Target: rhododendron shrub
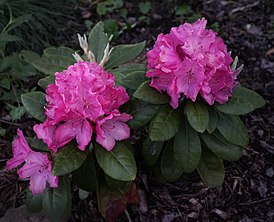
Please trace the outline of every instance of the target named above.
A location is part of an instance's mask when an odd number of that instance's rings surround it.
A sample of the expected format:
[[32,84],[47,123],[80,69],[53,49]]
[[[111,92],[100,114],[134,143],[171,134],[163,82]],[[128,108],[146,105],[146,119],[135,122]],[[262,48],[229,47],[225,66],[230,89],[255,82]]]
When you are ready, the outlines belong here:
[[[173,181],[179,178],[184,173],[190,173],[197,169],[201,177],[207,186],[212,187],[222,185],[224,178],[224,171],[223,160],[235,161],[241,157],[243,147],[247,146],[249,141],[247,130],[238,115],[243,115],[263,106],[265,102],[261,96],[254,92],[241,86],[237,81],[237,76],[244,66],[237,67],[238,57],[233,60],[222,38],[215,32],[206,28],[207,21],[203,18],[198,20],[193,24],[186,23],[171,29],[170,34],[159,34],[153,47],[147,54],[148,63],[146,75],[149,79],[143,82],[134,93],[134,98],[141,100],[132,104],[128,110],[132,110],[133,119],[131,124],[137,128],[148,124],[148,137],[143,144],[143,154],[144,158],[160,182]],[[139,108],[140,112],[136,114],[133,110]]]
[[[130,138],[130,129],[126,122],[132,119],[131,115],[121,110],[121,106],[128,102],[130,98],[126,90],[119,82],[119,75],[124,75],[119,66],[137,57],[144,48],[145,42],[129,45],[122,45],[109,48],[109,39],[104,30],[104,24],[100,21],[91,31],[88,37],[78,35],[80,45],[85,54],[81,55],[66,47],[52,48],[45,49],[41,58],[33,61],[34,66],[41,72],[47,75],[37,83],[41,88],[45,89],[45,93],[36,91],[22,95],[22,102],[29,114],[42,122],[35,125],[33,129],[36,135],[34,138],[24,138],[22,131],[18,129],[18,136],[12,144],[13,157],[7,163],[7,169],[19,168],[17,172],[21,179],[30,180],[30,191],[27,196],[27,209],[31,212],[38,212],[42,210],[51,221],[59,221],[68,219],[70,214],[71,200],[70,179],[80,189],[79,193],[98,191],[99,207],[103,215],[108,218],[113,216],[103,214],[116,205],[119,209],[114,215],[119,215],[129,203],[136,203],[129,196],[138,194],[134,182],[137,170],[130,142],[122,141]],[[145,76],[145,65],[133,65],[137,67],[142,67],[142,75]],[[109,196],[115,197],[113,201],[101,201]],[[130,70],[132,65],[122,65],[124,69]],[[111,193],[104,192],[111,188]]]
[[[180,178],[183,173],[190,173],[197,170],[205,184],[210,187],[221,186],[224,179],[224,171],[223,160],[234,161],[241,157],[243,147],[247,146],[249,140],[246,128],[239,117],[263,106],[265,102],[263,98],[255,92],[241,86],[236,77],[244,66],[237,68],[238,56],[233,60],[222,38],[206,27],[206,19],[201,19],[193,24],[186,23],[171,29],[170,33],[159,35],[152,49],[147,52],[147,64],[124,64],[140,55],[145,46],[145,42],[134,44],[109,47],[110,38],[104,31],[104,23],[100,22],[94,26],[88,37],[78,35],[80,45],[83,51],[82,55],[67,47],[47,48],[39,59],[32,62],[35,68],[45,75],[37,84],[46,92],[32,91],[21,96],[22,102],[29,114],[41,122],[34,125],[35,137],[25,137],[20,129],[12,145],[13,156],[7,163],[7,169],[18,169],[17,173],[21,179],[30,180],[30,191],[27,195],[26,205],[28,210],[34,213],[42,211],[52,221],[63,221],[69,218],[71,209],[71,183],[74,191],[78,189],[80,199],[87,197],[90,192],[97,191],[99,212],[109,221],[114,221],[124,210],[129,203],[139,203],[139,197],[135,181],[137,170],[134,152],[138,149],[139,162],[145,162],[154,180],[162,183]],[[130,133],[135,133],[139,128],[141,137],[133,136],[129,141]]]

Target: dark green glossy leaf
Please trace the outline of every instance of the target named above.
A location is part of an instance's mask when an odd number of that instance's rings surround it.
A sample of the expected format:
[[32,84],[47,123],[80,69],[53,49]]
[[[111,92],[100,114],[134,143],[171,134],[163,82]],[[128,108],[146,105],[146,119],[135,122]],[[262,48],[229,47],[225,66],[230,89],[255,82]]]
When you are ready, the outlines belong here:
[[65,175],[79,168],[84,162],[86,158],[86,153],[82,151],[79,150],[77,146],[74,142],[70,142],[70,143],[59,149],[58,153],[54,156],[53,163],[53,167],[52,171],[53,175],[59,176],[61,175]]
[[42,202],[43,208],[43,212],[50,221],[54,222],[65,221],[69,219],[71,208],[71,197],[70,182],[67,175],[63,177],[59,177],[58,180],[58,188],[49,188],[44,192]]
[[228,141],[233,144],[241,146],[245,146],[247,145],[249,141],[248,132],[245,126],[241,120],[238,116],[228,115],[220,113],[219,114],[219,120],[217,128],[226,139]]
[[49,84],[54,84],[55,78],[55,76],[54,75],[50,75],[46,77],[39,80],[38,83],[38,84],[41,88],[46,89]]
[[95,150],[96,158],[98,162],[98,163],[105,173],[106,174],[114,179],[124,181],[130,181],[135,179],[137,171],[137,169],[134,157],[132,153],[123,143],[119,142],[118,141],[112,151],[108,151],[104,148],[98,144],[96,144]]
[[146,81],[140,85],[136,91],[133,96],[136,98],[137,98],[148,103],[155,104],[165,104],[169,103],[170,98],[165,94],[162,94],[160,93],[155,89],[150,86],[150,81]]
[[133,100],[128,103],[128,108],[127,113],[131,114],[133,117],[134,118],[127,123],[130,128],[135,129],[139,128],[147,124],[156,114],[159,111],[160,105],[157,105],[145,103],[139,100]]
[[42,210],[43,206],[42,208],[42,202],[43,194],[37,194],[33,195],[30,190],[27,190],[26,201],[26,207],[28,212],[31,213],[38,213]]
[[64,47],[57,48],[51,47],[52,48],[45,49],[42,58],[35,60],[32,63],[35,68],[41,72],[47,74],[54,74],[55,72],[62,71],[68,68],[68,66],[77,63],[72,55],[73,52],[72,49]]
[[95,57],[96,62],[98,63],[102,60],[104,52],[105,49],[108,42],[108,38],[106,33],[104,31],[104,23],[101,21],[97,23],[90,32],[88,38],[89,50],[91,50]]
[[239,160],[242,154],[242,149],[240,146],[234,145],[226,141],[224,137],[217,131],[216,130],[213,134],[209,134],[205,132],[206,133],[201,134],[201,136],[203,140],[206,144],[209,149],[214,153],[223,159],[231,161],[234,161]]
[[73,182],[77,185],[82,189],[89,192],[96,191],[98,183],[97,178],[95,165],[95,161],[90,153],[87,157],[86,159],[82,165],[79,168],[72,172],[72,178]]
[[105,69],[108,70],[112,68],[117,67],[120,65],[125,63],[136,58],[143,50],[146,44],[146,42],[144,41],[139,43],[126,45],[119,45],[112,48],[109,57],[104,66]]
[[175,137],[173,150],[174,148],[174,159],[178,167],[186,173],[190,173],[194,171],[196,168],[200,160],[201,156],[201,145],[200,140],[198,134],[189,124],[186,120],[181,124],[181,126]]
[[215,104],[215,107],[220,111],[226,114],[237,115],[243,115],[248,113],[254,110],[255,109],[263,107],[265,105],[265,101],[260,95],[253,91],[248,89],[241,86],[237,86],[234,90],[233,92],[233,96],[230,98],[228,102],[222,105],[218,104]]
[[203,147],[202,154],[199,164],[197,168],[199,174],[206,185],[206,186],[211,187],[217,187],[222,186],[224,180],[225,174],[225,172],[222,160],[217,156],[209,150]]
[[152,141],[165,141],[175,136],[178,130],[179,130],[180,120],[179,114],[168,105],[162,107],[158,113],[152,120],[149,126],[149,136]]
[[217,127],[218,121],[218,116],[214,109],[210,108],[209,111],[209,121],[207,127],[207,132],[210,134],[214,132]]
[[186,105],[186,114],[188,121],[193,128],[194,129],[199,132],[201,133],[205,131],[209,121],[209,116],[207,108],[205,105],[198,101],[194,102],[187,100]]
[[161,152],[163,146],[163,142],[154,142],[152,141],[148,138],[147,137],[143,144],[142,150],[142,154],[144,158],[144,159],[148,166],[151,166],[155,164]]
[[46,119],[45,115],[44,114],[44,107],[46,103],[45,96],[45,94],[41,92],[32,92],[28,93],[21,95],[21,99],[24,106],[30,115],[39,120],[42,122]]
[[173,148],[173,141],[168,141],[165,147],[165,149],[161,157],[161,172],[164,178],[171,182],[176,180],[182,176],[183,170],[178,167],[174,158],[177,154],[175,152]]

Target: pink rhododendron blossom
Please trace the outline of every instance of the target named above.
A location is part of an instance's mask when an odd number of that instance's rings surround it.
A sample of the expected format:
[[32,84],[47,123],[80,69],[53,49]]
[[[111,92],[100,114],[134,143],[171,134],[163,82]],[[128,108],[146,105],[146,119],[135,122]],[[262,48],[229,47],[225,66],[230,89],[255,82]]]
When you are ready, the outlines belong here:
[[[113,118],[113,115],[117,115],[118,109],[121,105],[128,101],[129,97],[124,88],[120,86],[115,86],[114,77],[113,75],[107,72],[95,62],[79,62],[69,66],[67,70],[55,73],[55,84],[51,84],[47,87],[46,94],[47,92],[46,99],[47,102],[45,114],[47,118],[45,122],[34,126],[34,130],[39,138],[43,140],[48,146],[52,150],[56,152],[59,148],[63,146],[75,138],[78,144],[79,150],[84,150],[91,140],[93,131],[96,129],[97,134],[97,124],[101,124],[102,119]],[[128,133],[123,139],[127,138],[130,134]],[[109,146],[103,146],[109,150]],[[100,142],[103,144],[107,144],[107,142]],[[120,122],[116,121],[119,126]],[[129,132],[128,126],[127,128],[127,132]]]
[[25,162],[23,166],[17,171],[19,177],[23,179],[30,178],[30,189],[33,194],[38,194],[43,192],[46,187],[47,181],[51,187],[58,187],[58,177],[52,175],[52,164],[47,155],[42,153],[36,152],[31,149],[27,143],[22,131],[18,129],[17,131],[18,137],[13,141],[12,148],[13,153],[14,157],[7,162],[7,167],[9,170],[15,168],[24,162]]
[[28,144],[21,130],[19,129],[17,129],[17,133],[18,137],[13,141],[12,146],[13,158],[7,161],[7,169],[11,170],[11,169],[15,168],[24,162],[28,153],[32,150],[31,149]]
[[232,91],[235,85],[236,75],[236,71],[231,69],[230,65],[233,61],[223,41],[214,31],[206,29],[206,25],[207,21],[203,18],[198,20],[193,24],[186,23],[177,27],[173,27],[168,35],[160,34],[152,50],[147,53],[148,61],[148,69],[147,76],[152,78],[150,86],[161,92],[166,92],[172,98],[170,103],[173,108],[178,108],[178,100],[182,95],[195,101],[199,93],[211,106],[216,101],[221,104],[226,102],[232,94]]
[[115,144],[116,139],[118,141],[128,138],[130,134],[130,132],[129,128],[125,122],[133,118],[129,115],[124,113],[120,114],[118,110],[114,110],[111,114],[97,121],[96,130],[96,141],[108,150],[112,150]]

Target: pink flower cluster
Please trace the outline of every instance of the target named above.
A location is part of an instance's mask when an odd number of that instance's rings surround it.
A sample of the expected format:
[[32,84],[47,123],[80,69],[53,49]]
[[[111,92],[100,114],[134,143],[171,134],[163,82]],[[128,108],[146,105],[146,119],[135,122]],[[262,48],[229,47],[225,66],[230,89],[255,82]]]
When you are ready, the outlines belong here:
[[48,85],[46,92],[46,98],[47,102],[45,114],[48,117],[44,123],[35,125],[34,129],[39,139],[42,139],[48,146],[52,150],[56,152],[59,148],[63,146],[75,138],[78,144],[79,150],[84,150],[91,140],[94,131],[96,135],[96,141],[108,150],[112,150],[116,140],[122,140],[129,137],[130,131],[125,122],[133,118],[125,113],[121,113],[117,110],[121,105],[128,101],[129,97],[123,87],[119,86],[115,86],[114,76],[107,72],[95,62],[79,62],[69,66],[67,70],[55,73],[55,84]]
[[58,186],[58,177],[52,175],[52,164],[47,155],[42,153],[33,151],[29,146],[21,130],[18,128],[17,133],[18,137],[13,141],[12,146],[13,158],[7,161],[7,169],[11,170],[15,168],[25,162],[23,166],[17,171],[19,177],[23,179],[30,178],[30,189],[33,194],[37,194],[42,193],[46,186],[46,182],[48,182],[50,186],[54,188]]
[[193,101],[197,99],[198,93],[211,105],[216,101],[221,104],[225,103],[229,98],[235,85],[236,76],[236,72],[230,68],[231,61],[233,61],[229,54],[223,41],[214,31],[206,29],[207,22],[204,18],[197,21],[193,24],[186,23],[178,27],[173,27],[168,35],[160,34],[152,50],[147,53],[149,70],[146,76],[153,78],[150,85],[158,90],[167,92],[171,99],[170,103],[174,109],[178,107],[178,101],[182,94]]

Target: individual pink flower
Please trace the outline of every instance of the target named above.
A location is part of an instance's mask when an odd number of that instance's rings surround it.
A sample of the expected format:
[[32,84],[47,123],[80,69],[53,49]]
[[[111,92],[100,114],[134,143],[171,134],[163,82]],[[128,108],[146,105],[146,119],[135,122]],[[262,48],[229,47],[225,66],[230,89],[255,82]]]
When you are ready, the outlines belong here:
[[50,187],[54,188],[58,187],[58,177],[52,175],[52,166],[51,161],[49,161],[47,156],[48,155],[37,152],[30,152],[27,156],[25,160],[25,163],[22,168],[19,169],[17,173],[18,173],[19,177],[23,179],[30,178],[30,190],[31,190],[33,194],[38,194],[43,192],[43,191],[46,187],[46,183],[48,182],[50,186]]
[[230,68],[232,60],[222,39],[214,31],[206,29],[206,25],[207,21],[203,18],[198,20],[193,24],[186,23],[177,27],[173,27],[168,35],[160,34],[152,50],[147,53],[148,61],[148,69],[147,76],[152,78],[150,86],[161,92],[166,92],[171,98],[170,104],[174,108],[178,108],[178,101],[183,95],[195,102],[199,94],[211,105],[216,101],[220,103],[226,102],[229,98],[235,85],[236,76],[236,72]]
[[113,75],[107,72],[95,62],[79,62],[69,66],[67,70],[55,73],[55,84],[50,84],[47,89],[46,102],[47,100],[45,115],[48,117],[44,123],[35,125],[34,129],[39,139],[42,139],[48,146],[52,150],[57,152],[59,148],[63,146],[75,138],[78,144],[78,148],[83,151],[91,140],[93,129],[96,125],[98,120],[109,115],[130,99],[124,88],[120,86],[115,86],[114,77]]
[[19,129],[17,129],[17,133],[18,137],[17,138],[13,140],[12,146],[13,158],[7,161],[7,169],[11,170],[11,169],[15,168],[24,162],[26,157],[28,153],[32,151],[27,142],[21,130]]
[[30,189],[33,194],[37,194],[42,193],[46,186],[47,181],[51,187],[58,187],[58,177],[52,175],[52,164],[47,155],[42,153],[36,152],[30,149],[22,132],[19,128],[17,131],[18,137],[13,141],[12,148],[13,153],[14,157],[7,162],[7,168],[10,170],[16,167],[25,162],[23,166],[17,171],[19,177],[23,179],[30,178]]
[[114,110],[111,114],[97,121],[96,130],[96,141],[109,151],[112,150],[115,144],[115,141],[120,141],[125,139],[129,137],[130,133],[130,130],[128,126],[125,122],[133,118],[129,115],[124,113],[120,114],[118,110]]

